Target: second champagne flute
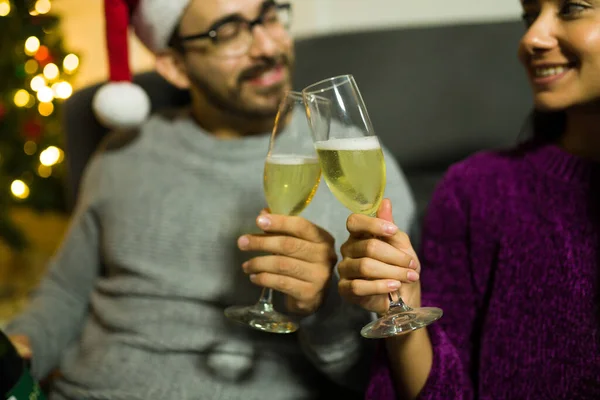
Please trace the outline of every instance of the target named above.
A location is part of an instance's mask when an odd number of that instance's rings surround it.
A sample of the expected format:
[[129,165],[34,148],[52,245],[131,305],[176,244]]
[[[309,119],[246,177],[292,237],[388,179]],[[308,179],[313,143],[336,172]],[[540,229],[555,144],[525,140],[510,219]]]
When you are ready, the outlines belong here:
[[[375,216],[383,197],[386,180],[386,173],[383,153],[378,139],[374,132],[367,110],[354,78],[349,74],[324,80],[307,87],[303,91],[307,115],[311,125],[313,136],[323,175],[328,186],[337,199],[352,212],[371,216]],[[361,334],[368,338],[382,338],[401,334],[427,326],[442,316],[442,310],[434,307],[411,308],[405,304],[397,292],[397,300],[390,294],[390,307],[385,315],[363,327]]]
[[[280,106],[275,122],[264,167],[264,191],[266,200],[271,213],[292,216],[299,215],[310,203],[319,185],[321,173],[319,164],[310,135],[310,128],[305,112],[302,95],[298,92],[288,92]],[[264,288],[258,302],[251,306],[233,306],[226,309],[225,314],[228,318],[259,330],[275,333],[291,333],[297,330],[299,326],[294,319],[275,310],[272,303],[273,290]]]

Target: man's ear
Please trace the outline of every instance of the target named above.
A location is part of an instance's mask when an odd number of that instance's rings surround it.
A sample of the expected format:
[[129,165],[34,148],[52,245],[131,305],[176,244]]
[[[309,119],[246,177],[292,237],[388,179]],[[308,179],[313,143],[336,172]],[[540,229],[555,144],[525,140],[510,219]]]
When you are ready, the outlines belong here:
[[187,70],[182,56],[171,49],[168,49],[156,55],[156,69],[159,74],[169,82],[178,88],[185,90],[190,88],[190,81],[187,74]]

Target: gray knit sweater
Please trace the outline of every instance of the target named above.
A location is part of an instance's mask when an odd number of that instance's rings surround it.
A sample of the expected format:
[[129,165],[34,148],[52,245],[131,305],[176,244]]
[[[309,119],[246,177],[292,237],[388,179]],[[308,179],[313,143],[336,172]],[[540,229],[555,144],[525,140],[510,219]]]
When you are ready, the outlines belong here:
[[[223,315],[223,309],[232,304],[251,304],[257,301],[261,289],[251,284],[240,265],[252,256],[237,250],[236,241],[240,234],[258,232],[254,219],[265,205],[262,187],[262,172],[269,138],[268,134],[236,140],[217,140],[199,128],[185,112],[172,116],[154,116],[137,132],[113,134],[91,160],[85,174],[78,205],[69,230],[29,308],[9,325],[7,332],[29,335],[33,349],[32,371],[38,379],[57,367],[61,373],[50,399],[109,399],[113,400],[158,399],[245,399],[314,399],[323,375],[348,386],[359,386],[366,379],[368,364],[363,357],[370,343],[360,338],[359,329],[371,316],[341,302],[334,281],[324,304],[316,314],[303,319],[297,334],[281,335],[264,333],[231,323]],[[328,230],[335,237],[337,248],[346,240],[345,220],[349,214],[322,183],[313,201],[302,216]],[[398,227],[406,230],[414,215],[414,206],[406,181],[390,155],[386,153],[388,182],[386,196],[393,200]],[[285,312],[279,295],[275,306]]]

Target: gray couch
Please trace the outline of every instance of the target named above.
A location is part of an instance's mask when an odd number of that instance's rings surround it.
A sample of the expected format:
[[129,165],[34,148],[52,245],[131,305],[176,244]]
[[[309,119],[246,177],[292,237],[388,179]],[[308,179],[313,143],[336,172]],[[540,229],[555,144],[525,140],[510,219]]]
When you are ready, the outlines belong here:
[[[296,90],[329,76],[349,73],[355,76],[365,100],[377,134],[393,153],[406,172],[422,215],[437,182],[449,165],[479,150],[510,145],[517,142],[521,128],[531,108],[531,97],[524,73],[516,58],[518,41],[524,30],[520,21],[396,29],[340,34],[304,39],[297,42]],[[74,203],[82,170],[90,155],[106,132],[94,119],[90,105],[96,85],[77,92],[66,104],[65,122],[71,198]],[[150,93],[153,110],[188,103],[187,93],[177,91],[154,73],[145,73],[134,78]]]

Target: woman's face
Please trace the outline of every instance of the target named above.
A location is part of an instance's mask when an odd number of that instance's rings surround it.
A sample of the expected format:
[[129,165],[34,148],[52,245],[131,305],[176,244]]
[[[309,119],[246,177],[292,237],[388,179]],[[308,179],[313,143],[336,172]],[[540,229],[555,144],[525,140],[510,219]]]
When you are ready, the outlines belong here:
[[600,99],[600,0],[522,0],[523,15],[528,29],[521,40],[519,48],[519,58],[525,67],[533,90],[535,107],[544,111],[557,111],[576,106],[590,104]]

